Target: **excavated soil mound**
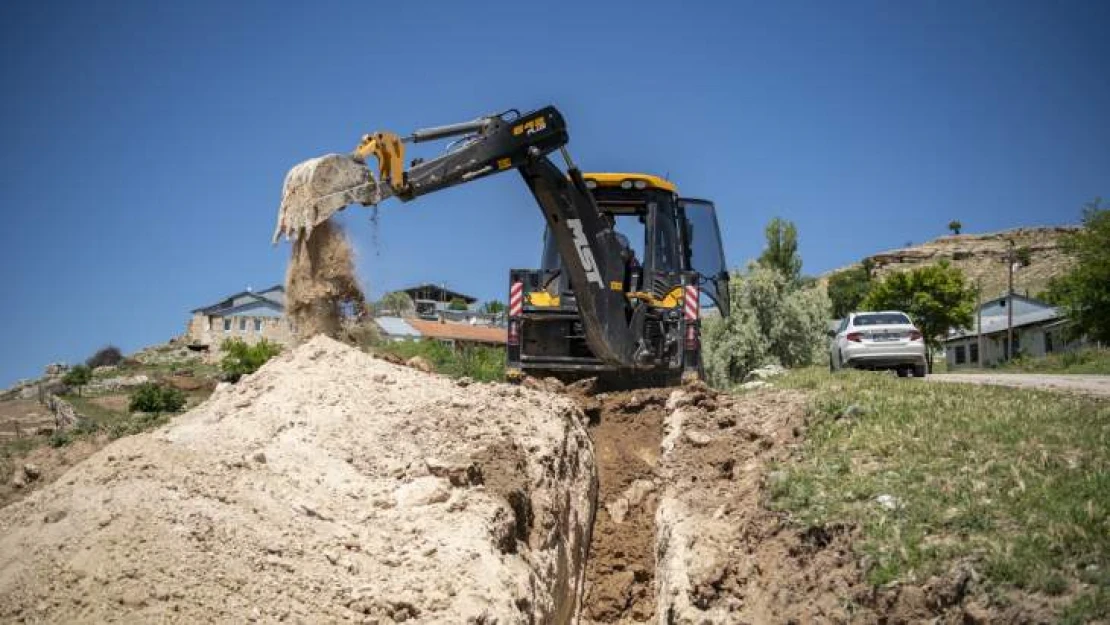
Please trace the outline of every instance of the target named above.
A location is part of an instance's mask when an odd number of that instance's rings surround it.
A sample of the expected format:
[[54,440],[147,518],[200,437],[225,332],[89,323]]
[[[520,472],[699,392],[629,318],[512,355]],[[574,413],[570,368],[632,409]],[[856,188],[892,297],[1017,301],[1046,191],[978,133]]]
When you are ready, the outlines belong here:
[[860,606],[872,603],[871,593],[850,547],[850,532],[842,528],[800,528],[764,506],[764,486],[770,463],[786,461],[800,442],[805,423],[805,396],[792,392],[765,392],[735,396],[714,393],[699,387],[676,391],[668,401],[664,443],[658,471],[666,482],[657,510],[658,608],[667,623],[873,622],[875,616]]
[[31,496],[0,510],[0,620],[66,622],[332,622],[337,621],[479,623],[569,622],[576,614],[596,492],[592,453],[581,411],[567,398],[507,385],[465,385],[381,361],[323,336],[277,357],[238,385],[217,391],[209,401],[160,430],[115,441]]
[[[285,303],[286,313],[300,339],[305,340],[319,333],[335,338],[339,336],[346,312],[361,313],[366,309],[365,298],[355,273],[353,253],[344,232],[339,225],[329,220],[315,227],[307,240],[298,240],[293,243],[285,281]],[[346,311],[345,307],[354,307],[355,311]]]

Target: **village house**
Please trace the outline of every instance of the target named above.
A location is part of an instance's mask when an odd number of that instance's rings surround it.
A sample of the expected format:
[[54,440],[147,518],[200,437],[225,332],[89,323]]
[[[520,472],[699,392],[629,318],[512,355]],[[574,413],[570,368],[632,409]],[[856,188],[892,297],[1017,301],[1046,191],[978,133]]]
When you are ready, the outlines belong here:
[[190,348],[202,350],[216,350],[225,339],[238,338],[252,344],[262,339],[285,345],[291,344],[293,337],[291,327],[284,317],[284,287],[277,285],[261,291],[246,290],[229,296],[214,304],[193,310],[186,332],[186,343]]
[[1024,357],[1042,357],[1049,353],[1074,350],[1082,344],[1082,340],[1069,340],[1068,331],[1069,323],[1061,310],[1037,299],[1015,294],[1010,298],[1004,296],[985,302],[981,305],[970,329],[952,331],[943,342],[949,369],[955,369],[996,366],[1009,359],[1008,321],[1010,312],[1007,307],[1012,304],[1014,348],[1014,355]]

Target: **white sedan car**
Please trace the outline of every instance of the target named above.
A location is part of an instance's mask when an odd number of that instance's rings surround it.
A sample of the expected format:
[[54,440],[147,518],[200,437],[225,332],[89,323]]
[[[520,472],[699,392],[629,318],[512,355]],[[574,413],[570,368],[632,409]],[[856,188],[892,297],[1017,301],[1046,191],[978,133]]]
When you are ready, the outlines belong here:
[[922,334],[905,313],[897,311],[851,313],[843,320],[835,331],[830,331],[830,370],[834,371],[842,368],[877,369],[893,369],[902,377],[912,374],[923,378],[927,372],[925,345]]

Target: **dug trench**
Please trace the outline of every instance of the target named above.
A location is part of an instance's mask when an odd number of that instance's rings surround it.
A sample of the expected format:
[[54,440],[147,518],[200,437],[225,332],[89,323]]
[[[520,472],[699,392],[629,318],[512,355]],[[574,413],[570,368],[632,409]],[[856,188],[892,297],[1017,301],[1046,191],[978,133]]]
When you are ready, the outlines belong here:
[[586,564],[581,623],[698,623],[913,622],[935,618],[939,622],[978,622],[968,618],[972,584],[965,569],[913,584],[875,590],[866,580],[865,560],[851,548],[858,531],[848,527],[806,527],[769,508],[767,484],[775,468],[801,452],[806,427],[808,398],[799,392],[767,390],[739,395],[720,393],[699,384],[681,388],[605,392],[582,383],[562,388],[547,388],[572,396],[588,419],[598,478],[598,501]]

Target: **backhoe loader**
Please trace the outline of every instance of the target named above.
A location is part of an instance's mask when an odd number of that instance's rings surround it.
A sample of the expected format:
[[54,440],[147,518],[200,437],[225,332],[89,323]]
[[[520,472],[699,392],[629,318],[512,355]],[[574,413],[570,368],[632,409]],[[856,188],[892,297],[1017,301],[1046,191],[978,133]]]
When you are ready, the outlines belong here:
[[[365,135],[351,155],[331,154],[296,165],[286,177],[274,242],[283,234],[294,241],[311,236],[311,229],[350,204],[375,205],[391,196],[407,202],[424,195],[514,168],[529,188],[546,220],[545,248],[540,269],[510,270],[507,340],[507,375],[511,378],[524,374],[569,377],[602,373],[664,383],[701,375],[700,321],[704,307],[728,315],[728,278],[714,207],[709,201],[681,198],[671,182],[647,174],[581,173],[566,148],[569,138],[564,118],[556,108],[550,106],[524,114],[513,110],[457,124],[418,130],[404,137],[386,131]],[[444,154],[429,160],[416,159],[405,169],[406,145],[458,136]],[[567,167],[564,173],[548,156],[558,150]],[[618,223],[639,233],[634,243],[617,228]],[[374,171],[366,162],[371,155],[377,162]]]

